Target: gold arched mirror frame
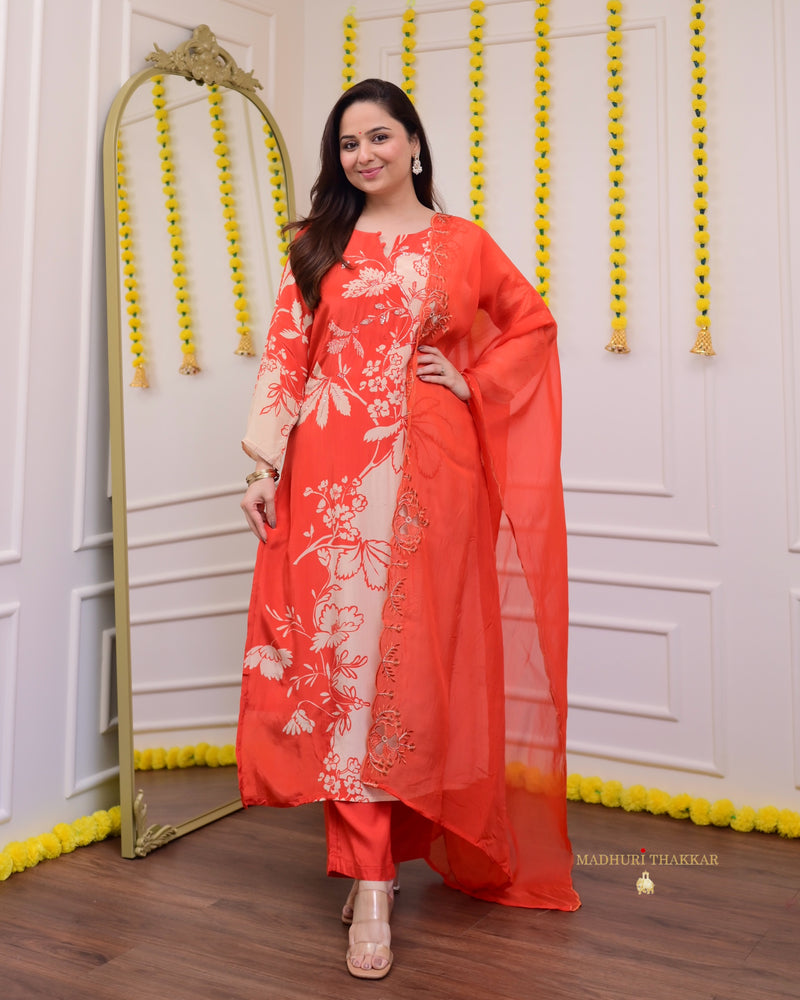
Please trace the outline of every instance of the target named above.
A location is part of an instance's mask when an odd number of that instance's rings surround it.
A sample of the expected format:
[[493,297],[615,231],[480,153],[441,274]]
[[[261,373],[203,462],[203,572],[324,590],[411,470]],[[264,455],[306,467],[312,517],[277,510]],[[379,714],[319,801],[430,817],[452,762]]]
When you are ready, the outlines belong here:
[[[293,217],[293,181],[285,143],[274,117],[254,91],[260,85],[253,75],[239,69],[230,54],[219,47],[210,30],[202,24],[188,40],[170,53],[156,47],[147,60],[155,64],[134,74],[119,90],[109,110],[103,141],[103,153],[110,422],[110,469],[112,512],[116,630],[115,645],[119,746],[122,856],[130,858],[143,856],[159,846],[241,808],[238,793],[175,822],[159,815],[157,823],[147,824],[148,803],[135,767],[134,738],[134,667],[131,634],[131,572],[129,538],[129,470],[126,458],[126,398],[130,407],[130,391],[124,384],[133,372],[137,386],[143,385],[138,368],[131,368],[124,345],[130,333],[121,259],[118,148],[124,116],[133,97],[154,77],[182,79],[205,88],[216,87],[222,93],[237,94],[254,108],[273,136],[278,151],[286,216]],[[237,357],[234,363],[245,365],[252,386],[257,368]],[[262,230],[270,229],[279,245],[273,218],[262,220]],[[151,318],[151,326],[167,325],[161,314]],[[258,157],[252,142],[246,156],[252,162]],[[186,350],[175,337],[176,360]],[[230,355],[243,354],[231,339]],[[272,213],[273,206],[265,191],[266,211]],[[248,276],[251,285],[260,279],[255,271]],[[241,418],[246,413],[246,400],[240,400]],[[155,450],[165,447],[162,439],[153,442]],[[230,335],[241,334],[240,321]],[[196,239],[193,253],[204,249]],[[253,352],[256,367],[259,350],[257,343]],[[156,207],[163,219],[164,201]],[[277,287],[278,274],[272,274],[273,287]],[[149,388],[136,388],[137,393],[150,393]],[[231,273],[225,273],[220,280],[227,283]],[[174,304],[169,323],[175,325]],[[183,149],[184,163],[192,160]],[[236,409],[236,399],[227,401]],[[238,453],[238,442],[231,445]],[[267,148],[261,150],[266,161]]]

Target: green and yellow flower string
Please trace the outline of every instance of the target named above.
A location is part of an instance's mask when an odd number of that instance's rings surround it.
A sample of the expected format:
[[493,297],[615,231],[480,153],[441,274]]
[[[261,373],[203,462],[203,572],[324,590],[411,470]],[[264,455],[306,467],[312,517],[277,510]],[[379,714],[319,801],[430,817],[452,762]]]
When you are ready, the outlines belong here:
[[355,15],[355,6],[350,6],[343,20],[343,67],[342,74],[343,80],[342,89],[346,91],[351,87],[355,80],[355,67],[357,47],[357,23]]
[[483,102],[485,94],[482,84],[484,79],[484,60],[483,31],[486,20],[484,15],[485,3],[481,0],[471,0],[470,37],[469,50],[471,54],[469,79],[470,83],[470,114],[471,136],[470,140],[471,158],[470,162],[471,180],[470,198],[472,220],[483,228],[484,202],[484,161],[483,140],[484,114],[485,106]]
[[163,76],[154,76],[152,91],[156,122],[162,178],[162,190],[165,196],[165,206],[167,210],[167,225],[170,242],[175,291],[183,357],[183,361],[179,369],[180,374],[194,375],[201,370],[196,360],[183,250],[182,233],[170,142],[169,119],[164,95]]
[[538,290],[543,300],[547,303],[549,290],[550,266],[549,206],[548,200],[550,176],[549,109],[550,104],[549,89],[549,43],[548,0],[540,0],[535,12],[537,45],[536,64],[536,123],[535,164],[537,169],[536,184],[536,213],[537,247],[536,251]]
[[282,229],[288,222],[287,184],[281,155],[277,141],[268,123],[264,122],[263,128],[270,172],[270,182],[272,189],[273,204],[280,256],[281,266],[285,265],[288,259],[289,245],[289,239]]
[[210,85],[208,94],[209,110],[212,124],[221,203],[223,207],[223,216],[232,282],[239,342],[234,352],[238,356],[255,356],[250,333],[248,303],[245,294],[245,279],[236,211],[236,204],[224,116],[223,97],[217,85]]
[[403,43],[401,57],[403,82],[400,86],[414,104],[415,80],[416,71],[415,67],[416,57],[415,53],[416,41],[416,26],[414,0],[408,0],[407,8],[404,12],[402,25],[403,37]]
[[622,0],[609,0],[607,7],[608,76],[610,171],[610,247],[611,309],[613,316],[611,321],[612,335],[605,349],[613,353],[629,353],[626,334],[627,320],[625,249],[624,161],[622,73]]
[[707,217],[708,199],[706,140],[706,114],[705,51],[704,20],[705,4],[692,2],[691,43],[693,51],[692,90],[694,164],[695,252],[697,263],[695,269],[695,284],[698,332],[691,353],[712,357],[715,353],[711,340],[709,308],[710,285],[709,280],[709,238]]
[[134,371],[133,379],[130,385],[136,388],[149,388],[146,372],[143,339],[141,328],[141,315],[133,249],[133,236],[130,221],[129,206],[123,154],[122,139],[118,136],[117,145],[117,199],[120,245],[123,273],[123,282],[127,307],[129,334],[131,344],[130,349],[133,356],[132,364]]

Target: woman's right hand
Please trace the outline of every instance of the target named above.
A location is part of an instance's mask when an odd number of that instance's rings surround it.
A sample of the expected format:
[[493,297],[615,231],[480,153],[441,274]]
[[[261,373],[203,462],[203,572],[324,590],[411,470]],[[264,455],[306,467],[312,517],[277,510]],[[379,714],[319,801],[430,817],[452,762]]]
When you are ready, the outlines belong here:
[[267,541],[266,526],[274,529],[277,523],[275,501],[276,486],[274,480],[270,477],[265,477],[254,482],[248,487],[240,504],[248,523],[250,530],[263,542]]

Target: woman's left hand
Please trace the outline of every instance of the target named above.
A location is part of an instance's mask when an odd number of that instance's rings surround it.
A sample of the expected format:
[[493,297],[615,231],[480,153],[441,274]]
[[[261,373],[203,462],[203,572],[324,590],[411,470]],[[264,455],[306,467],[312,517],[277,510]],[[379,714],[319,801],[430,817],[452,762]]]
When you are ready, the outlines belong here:
[[437,348],[427,345],[422,345],[418,349],[417,375],[425,382],[442,385],[451,391],[456,397],[465,402],[470,399],[471,394],[468,384],[462,375],[455,367]]

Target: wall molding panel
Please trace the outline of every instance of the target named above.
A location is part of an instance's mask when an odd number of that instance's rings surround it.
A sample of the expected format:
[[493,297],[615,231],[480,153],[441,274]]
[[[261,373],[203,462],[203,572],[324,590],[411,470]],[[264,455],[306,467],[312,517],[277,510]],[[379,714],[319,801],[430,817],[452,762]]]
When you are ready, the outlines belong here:
[[[99,363],[105,356],[98,334],[104,327],[95,319],[105,306],[96,279],[104,254],[102,235],[102,173],[97,155],[102,139],[103,122],[100,107],[100,81],[101,11],[100,0],[91,0],[89,59],[87,66],[87,98],[85,108],[85,136],[83,175],[83,218],[80,239],[80,286],[77,402],[73,518],[73,552],[110,545],[112,537],[110,528],[111,512],[105,487],[107,475],[107,394],[97,392],[97,384],[105,385],[105,370]],[[96,507],[97,497],[104,508],[105,518]],[[96,522],[87,528],[87,519]]]
[[716,641],[719,617],[714,610],[719,584],[700,581],[656,578],[643,575],[578,572],[570,573],[571,600],[568,751],[718,775],[722,772],[722,746],[719,737],[719,706]]
[[792,731],[794,784],[796,788],[800,790],[800,587],[790,589],[792,650],[791,661],[792,715]]
[[800,437],[798,395],[800,388],[800,370],[795,342],[795,306],[800,278],[800,244],[797,239],[800,228],[800,187],[795,179],[800,166],[800,130],[796,124],[800,106],[796,96],[800,75],[788,55],[788,47],[792,34],[787,34],[787,15],[796,19],[793,25],[795,36],[800,36],[800,9],[788,12],[785,0],[773,0],[773,17],[774,45],[773,78],[776,115],[776,158],[778,211],[776,220],[779,257],[778,275],[780,294],[782,352],[785,360],[783,368],[789,551],[800,552],[800,499],[798,481],[800,470]]
[[19,617],[20,603],[0,604],[0,824],[10,819],[12,814],[12,785],[15,756],[15,708],[19,654]]
[[[31,4],[15,8],[15,14],[24,11],[29,20],[24,27],[30,33],[21,44],[7,36],[13,13],[6,6],[4,15],[3,80],[12,71],[28,84],[21,103],[25,113],[12,115],[8,105],[8,93],[4,90],[2,108],[2,144],[0,148],[0,237],[4,245],[18,247],[19,251],[3,259],[9,288],[14,294],[0,297],[0,327],[15,334],[7,345],[8,352],[0,373],[0,467],[9,471],[9,478],[0,498],[0,565],[19,562],[22,555],[22,523],[24,492],[24,464],[28,437],[27,416],[29,407],[30,347],[32,336],[34,249],[37,180],[39,171],[39,125],[41,109],[43,31],[44,27],[43,0],[33,0]],[[12,149],[22,152],[18,159],[12,159]],[[15,66],[18,55],[22,65]]]
[[109,697],[114,682],[103,678],[110,668],[110,636],[114,622],[113,583],[109,582],[73,589],[70,602],[70,636],[67,672],[66,725],[64,786],[67,799],[105,783],[117,774],[117,737],[115,729],[109,724],[103,734],[102,721],[109,712]]

